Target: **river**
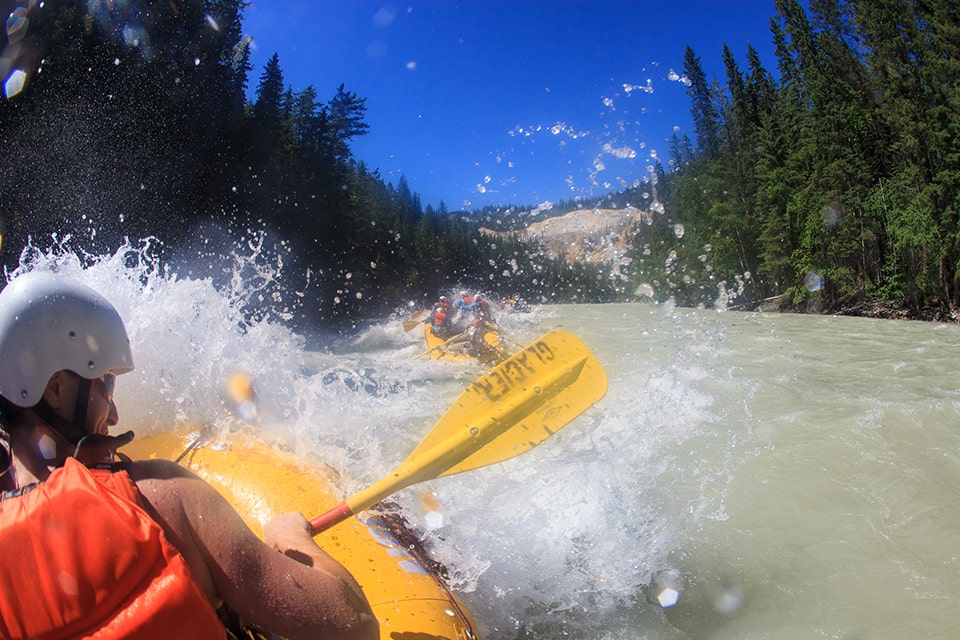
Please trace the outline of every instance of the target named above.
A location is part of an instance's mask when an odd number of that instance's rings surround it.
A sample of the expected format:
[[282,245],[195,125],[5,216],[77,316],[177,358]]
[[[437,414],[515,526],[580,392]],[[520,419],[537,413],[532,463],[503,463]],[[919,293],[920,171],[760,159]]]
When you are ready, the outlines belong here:
[[[608,395],[543,445],[511,461],[405,490],[396,498],[434,553],[451,567],[451,583],[472,610],[483,638],[683,639],[953,638],[960,623],[960,499],[960,390],[954,370],[960,359],[960,326],[856,318],[724,312],[634,304],[538,306],[533,312],[500,318],[511,341],[522,345],[557,327],[579,335],[603,364],[610,378]],[[271,314],[253,322],[239,310],[258,298],[272,274],[232,279],[226,287],[178,275],[150,259],[148,250],[129,248],[91,262],[64,251],[32,256],[29,268],[53,268],[84,280],[108,296],[127,322],[138,369],[117,381],[121,425],[147,431],[182,421],[219,424],[225,432],[247,419],[265,431],[284,431],[304,451],[349,476],[344,493],[378,480],[402,459],[481,370],[477,366],[418,359],[424,348],[418,331],[405,332],[399,317],[371,322],[346,336],[300,336]],[[256,415],[237,415],[223,394],[223,380],[236,369],[251,375],[257,388]]]

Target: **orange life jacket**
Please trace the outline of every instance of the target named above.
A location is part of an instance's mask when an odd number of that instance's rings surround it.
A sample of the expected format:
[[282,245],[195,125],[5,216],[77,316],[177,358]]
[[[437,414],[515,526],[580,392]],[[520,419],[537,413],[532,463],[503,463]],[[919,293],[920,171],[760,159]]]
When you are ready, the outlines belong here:
[[32,491],[0,500],[0,618],[0,637],[15,640],[26,638],[44,640],[136,638],[140,640],[226,638],[225,630],[212,607],[193,580],[184,558],[166,539],[160,526],[144,511],[137,488],[126,472],[87,468],[71,457]]
[[442,308],[438,307],[434,309],[433,316],[433,325],[439,327],[443,326],[446,322],[447,316],[446,312]]

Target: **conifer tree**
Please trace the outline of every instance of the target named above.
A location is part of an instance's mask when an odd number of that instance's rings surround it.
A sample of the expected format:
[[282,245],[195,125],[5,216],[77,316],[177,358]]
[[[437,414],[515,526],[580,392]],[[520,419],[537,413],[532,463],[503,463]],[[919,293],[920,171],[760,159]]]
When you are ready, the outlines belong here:
[[697,141],[698,150],[707,157],[711,157],[718,151],[720,144],[720,129],[719,118],[711,89],[701,65],[700,60],[695,54],[692,48],[687,46],[684,57],[684,75],[690,82],[687,91],[692,103],[691,110]]

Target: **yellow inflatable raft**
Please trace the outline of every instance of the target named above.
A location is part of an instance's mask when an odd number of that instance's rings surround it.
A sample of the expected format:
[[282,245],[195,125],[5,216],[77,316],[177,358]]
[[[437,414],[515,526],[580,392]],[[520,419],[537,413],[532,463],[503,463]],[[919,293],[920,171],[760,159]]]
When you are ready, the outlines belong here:
[[[386,640],[471,640],[476,637],[470,614],[440,578],[443,568],[429,561],[401,519],[367,510],[399,491],[415,484],[503,462],[539,446],[605,395],[608,382],[603,367],[575,335],[560,330],[548,332],[475,380],[463,391],[403,462],[388,475],[341,502],[335,487],[339,484],[333,470],[315,462],[298,458],[258,438],[251,427],[225,442],[204,442],[198,437],[170,431],[138,439],[123,448],[125,454],[134,458],[167,458],[183,463],[223,493],[256,533],[271,516],[290,511],[320,513],[310,521],[320,545],[350,570],[363,589],[381,625],[380,637]],[[237,396],[247,396],[248,387],[240,383]]]
[[[435,334],[430,326],[425,326],[424,333],[428,351],[424,355],[429,354],[433,360],[454,360],[458,361],[475,360],[484,364],[495,365],[506,359],[510,354],[507,350],[495,325],[488,322],[478,327],[472,327],[461,334],[445,339]],[[483,332],[479,339],[473,334],[477,331]]]
[[[476,638],[473,622],[467,609],[446,586],[439,574],[443,570],[419,550],[400,518],[366,512],[317,535],[318,544],[349,569],[362,587],[380,623],[382,639],[470,640]],[[229,442],[206,442],[188,450],[192,438],[184,431],[169,431],[136,439],[122,450],[133,459],[154,458],[176,459],[186,452],[180,462],[218,489],[231,503],[253,531],[260,535],[262,524],[274,515],[290,511],[301,511],[308,517],[337,505],[341,500],[334,490],[336,474],[324,465],[308,461],[266,444],[247,431],[231,435]]]

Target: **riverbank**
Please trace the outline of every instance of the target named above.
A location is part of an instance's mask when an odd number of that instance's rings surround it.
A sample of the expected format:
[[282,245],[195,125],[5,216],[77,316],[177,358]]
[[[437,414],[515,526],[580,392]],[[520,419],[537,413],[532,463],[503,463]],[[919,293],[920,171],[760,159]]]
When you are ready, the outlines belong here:
[[864,302],[856,305],[843,307],[834,313],[837,315],[854,316],[887,319],[939,322],[960,322],[960,313],[956,310],[947,310],[939,308],[928,308],[910,309],[898,308],[888,304],[877,302]]
[[834,309],[828,308],[818,302],[812,302],[803,307],[785,305],[781,304],[782,296],[775,296],[762,301],[757,307],[760,311],[775,313],[794,313],[818,315],[834,315],[897,320],[912,320],[919,321],[956,323],[960,322],[960,310],[947,310],[939,307],[903,308],[888,302],[872,301],[866,301]]

